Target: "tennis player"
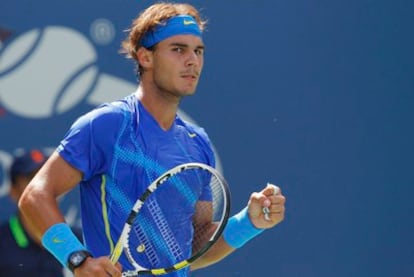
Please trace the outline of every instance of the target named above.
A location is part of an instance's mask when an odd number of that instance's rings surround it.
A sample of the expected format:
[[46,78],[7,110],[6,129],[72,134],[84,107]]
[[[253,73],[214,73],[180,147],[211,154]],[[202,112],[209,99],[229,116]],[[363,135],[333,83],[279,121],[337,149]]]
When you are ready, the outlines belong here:
[[[108,257],[119,236],[131,206],[151,181],[168,169],[185,162],[198,162],[215,166],[214,154],[208,136],[202,128],[186,122],[176,114],[182,97],[194,95],[202,71],[204,60],[204,46],[202,35],[206,23],[194,7],[187,4],[157,3],[144,10],[133,22],[122,48],[128,57],[135,60],[140,81],[135,92],[116,102],[105,104],[78,118],[64,137],[55,152],[41,169],[26,189],[19,203],[21,211],[37,230],[38,237],[46,248],[65,266],[71,269],[76,276],[121,276],[121,271],[131,267],[124,255],[114,267]],[[285,199],[278,187],[268,184],[259,192],[252,193],[244,210],[230,218],[222,237],[209,251],[192,266],[192,270],[210,265],[220,260],[265,230],[283,221]],[[78,185],[80,189],[84,245],[79,242],[68,227],[57,205],[56,198]],[[189,268],[168,274],[168,276],[189,276]],[[271,211],[265,217],[263,206]]]

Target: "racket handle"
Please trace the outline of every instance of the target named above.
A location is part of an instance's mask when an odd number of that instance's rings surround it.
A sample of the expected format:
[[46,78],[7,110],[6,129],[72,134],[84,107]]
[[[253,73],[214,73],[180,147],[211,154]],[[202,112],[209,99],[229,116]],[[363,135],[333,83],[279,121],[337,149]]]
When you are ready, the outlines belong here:
[[117,242],[114,249],[111,254],[110,257],[111,262],[115,265],[118,261],[122,253],[123,249],[124,242],[128,239],[127,238],[130,228],[130,225],[127,225],[123,230],[121,233],[120,237]]
[[118,261],[122,253],[122,244],[118,242],[115,247],[113,252],[111,253],[110,257],[111,263],[115,265]]

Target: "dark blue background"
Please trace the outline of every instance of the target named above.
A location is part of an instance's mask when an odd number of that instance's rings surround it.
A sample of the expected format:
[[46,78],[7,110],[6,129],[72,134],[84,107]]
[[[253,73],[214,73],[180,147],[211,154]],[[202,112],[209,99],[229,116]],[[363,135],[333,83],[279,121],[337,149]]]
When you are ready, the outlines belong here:
[[[401,0],[297,1],[234,0],[230,1],[190,1],[210,20],[204,39],[207,47],[204,73],[196,96],[183,100],[182,109],[207,130],[220,155],[226,177],[231,185],[234,213],[243,207],[252,191],[259,190],[268,180],[279,184],[287,198],[286,220],[276,228],[268,231],[218,264],[193,274],[198,277],[213,276],[279,276],[283,277],[414,276],[414,206],[412,198],[414,193],[414,127],[414,35],[414,2]],[[0,5],[0,27],[7,27],[18,34],[33,28],[51,25],[65,25],[88,35],[89,24],[96,17],[110,18],[118,32],[113,44],[97,47],[100,68],[113,75],[135,82],[134,66],[117,53],[123,33],[137,13],[154,1],[100,0],[45,1],[1,0]],[[6,114],[0,118],[0,146],[3,151],[11,151],[17,146],[56,145],[73,119],[92,107],[80,105],[76,109],[52,119],[27,122],[15,116]],[[52,127],[53,132],[44,133],[45,127]]]

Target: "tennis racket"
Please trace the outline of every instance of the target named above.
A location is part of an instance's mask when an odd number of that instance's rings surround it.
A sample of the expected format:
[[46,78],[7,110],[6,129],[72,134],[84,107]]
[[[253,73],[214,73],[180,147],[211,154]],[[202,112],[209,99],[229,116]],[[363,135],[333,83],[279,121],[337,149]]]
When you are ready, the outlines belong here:
[[230,208],[230,196],[228,186],[225,180],[217,170],[205,164],[199,163],[185,163],[177,166],[167,171],[150,184],[145,191],[134,204],[123,228],[119,239],[110,258],[114,265],[124,252],[134,269],[125,271],[122,276],[153,275],[160,275],[184,269],[189,270],[189,265],[202,256],[220,237],[228,220]]

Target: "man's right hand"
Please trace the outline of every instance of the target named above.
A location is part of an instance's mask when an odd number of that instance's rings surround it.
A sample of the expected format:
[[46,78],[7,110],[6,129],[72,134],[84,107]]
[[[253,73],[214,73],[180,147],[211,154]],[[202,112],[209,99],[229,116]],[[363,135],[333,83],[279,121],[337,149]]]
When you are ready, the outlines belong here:
[[89,257],[83,264],[74,270],[74,277],[92,277],[90,276],[98,277],[109,277],[107,276],[116,277],[122,277],[122,267],[120,263],[113,265],[108,257],[103,257],[95,258]]

